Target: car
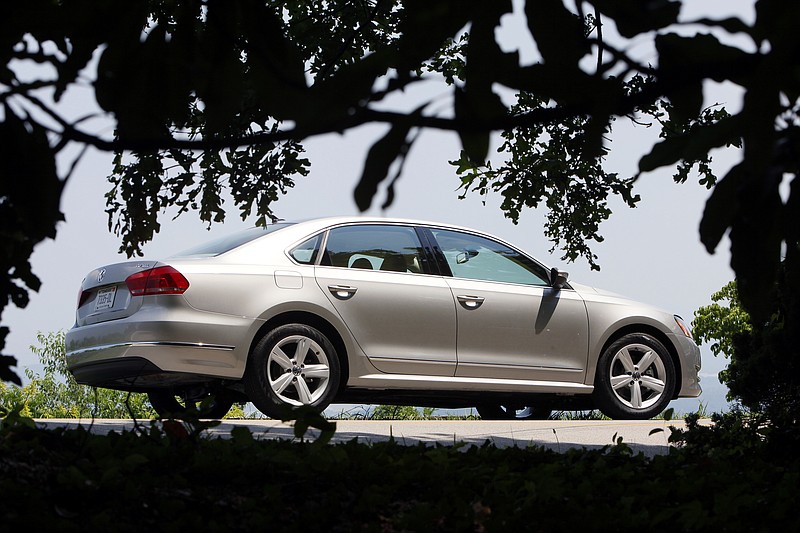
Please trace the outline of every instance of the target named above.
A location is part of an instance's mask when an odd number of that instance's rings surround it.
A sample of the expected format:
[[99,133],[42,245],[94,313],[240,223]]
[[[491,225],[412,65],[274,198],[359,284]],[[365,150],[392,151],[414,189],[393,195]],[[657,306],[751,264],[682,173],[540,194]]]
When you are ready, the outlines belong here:
[[356,216],[273,223],[242,230],[159,261],[137,260],[107,265],[89,272],[80,286],[75,323],[65,336],[68,368],[80,384],[145,393],[160,416],[180,416],[202,406],[204,417],[221,418],[237,402],[250,402],[267,417],[287,419],[298,408],[322,411],[331,404],[394,404],[456,409],[473,407],[485,419],[542,419],[555,410],[597,409],[615,419],[646,419],[660,414],[674,398],[699,396],[701,357],[689,329],[679,316],[627,298],[569,281],[567,273],[547,266],[507,242],[483,232],[448,224],[400,219]]

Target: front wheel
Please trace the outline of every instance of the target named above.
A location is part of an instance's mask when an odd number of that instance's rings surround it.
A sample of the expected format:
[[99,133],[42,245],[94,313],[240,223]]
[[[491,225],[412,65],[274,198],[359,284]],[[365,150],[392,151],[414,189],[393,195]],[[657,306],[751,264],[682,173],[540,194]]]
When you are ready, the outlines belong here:
[[548,408],[535,406],[510,406],[494,404],[476,406],[476,410],[483,420],[548,420],[553,410]]
[[288,324],[274,329],[257,343],[250,357],[245,377],[245,385],[248,396],[257,409],[269,417],[278,419],[291,417],[291,412],[299,407],[308,406],[319,412],[323,411],[333,400],[338,388],[340,379],[340,365],[336,350],[324,334],[312,327],[301,324]]
[[668,352],[661,342],[648,334],[627,334],[611,344],[599,359],[596,377],[594,394],[597,405],[604,414],[614,419],[649,419],[659,414],[671,400],[676,381],[674,364]]
[[194,394],[187,392],[176,395],[174,391],[168,389],[149,391],[148,398],[153,408],[161,418],[182,418],[190,413],[199,414],[200,418],[221,419],[228,413],[234,402],[231,396],[222,391],[215,394],[208,393]]

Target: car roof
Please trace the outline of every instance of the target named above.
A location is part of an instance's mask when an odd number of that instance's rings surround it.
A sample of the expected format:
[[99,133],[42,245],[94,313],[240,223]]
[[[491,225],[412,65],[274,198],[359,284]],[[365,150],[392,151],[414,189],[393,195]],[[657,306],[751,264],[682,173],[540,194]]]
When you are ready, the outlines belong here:
[[320,230],[328,227],[342,224],[361,223],[374,223],[378,224],[382,223],[419,225],[453,229],[488,235],[491,235],[483,231],[468,227],[441,222],[426,220],[406,218],[390,217],[383,217],[367,215],[351,215],[347,216],[331,216],[293,221],[289,220],[284,221],[311,229],[315,227]]

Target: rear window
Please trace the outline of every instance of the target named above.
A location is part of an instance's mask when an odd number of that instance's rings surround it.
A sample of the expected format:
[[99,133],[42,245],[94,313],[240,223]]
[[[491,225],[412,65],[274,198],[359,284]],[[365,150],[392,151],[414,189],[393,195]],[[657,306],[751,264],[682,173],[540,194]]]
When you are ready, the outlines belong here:
[[263,236],[274,232],[292,225],[292,223],[281,222],[281,223],[270,224],[265,227],[258,226],[249,228],[202,244],[183,251],[175,255],[176,258],[199,257],[212,257],[220,255]]

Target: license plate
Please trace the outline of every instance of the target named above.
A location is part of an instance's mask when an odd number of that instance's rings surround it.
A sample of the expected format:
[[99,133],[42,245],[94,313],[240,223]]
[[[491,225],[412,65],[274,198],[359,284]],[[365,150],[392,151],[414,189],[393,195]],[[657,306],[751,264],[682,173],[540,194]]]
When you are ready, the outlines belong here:
[[102,289],[98,292],[95,303],[95,311],[112,308],[114,304],[115,295],[116,291],[116,286],[112,286],[104,289]]

